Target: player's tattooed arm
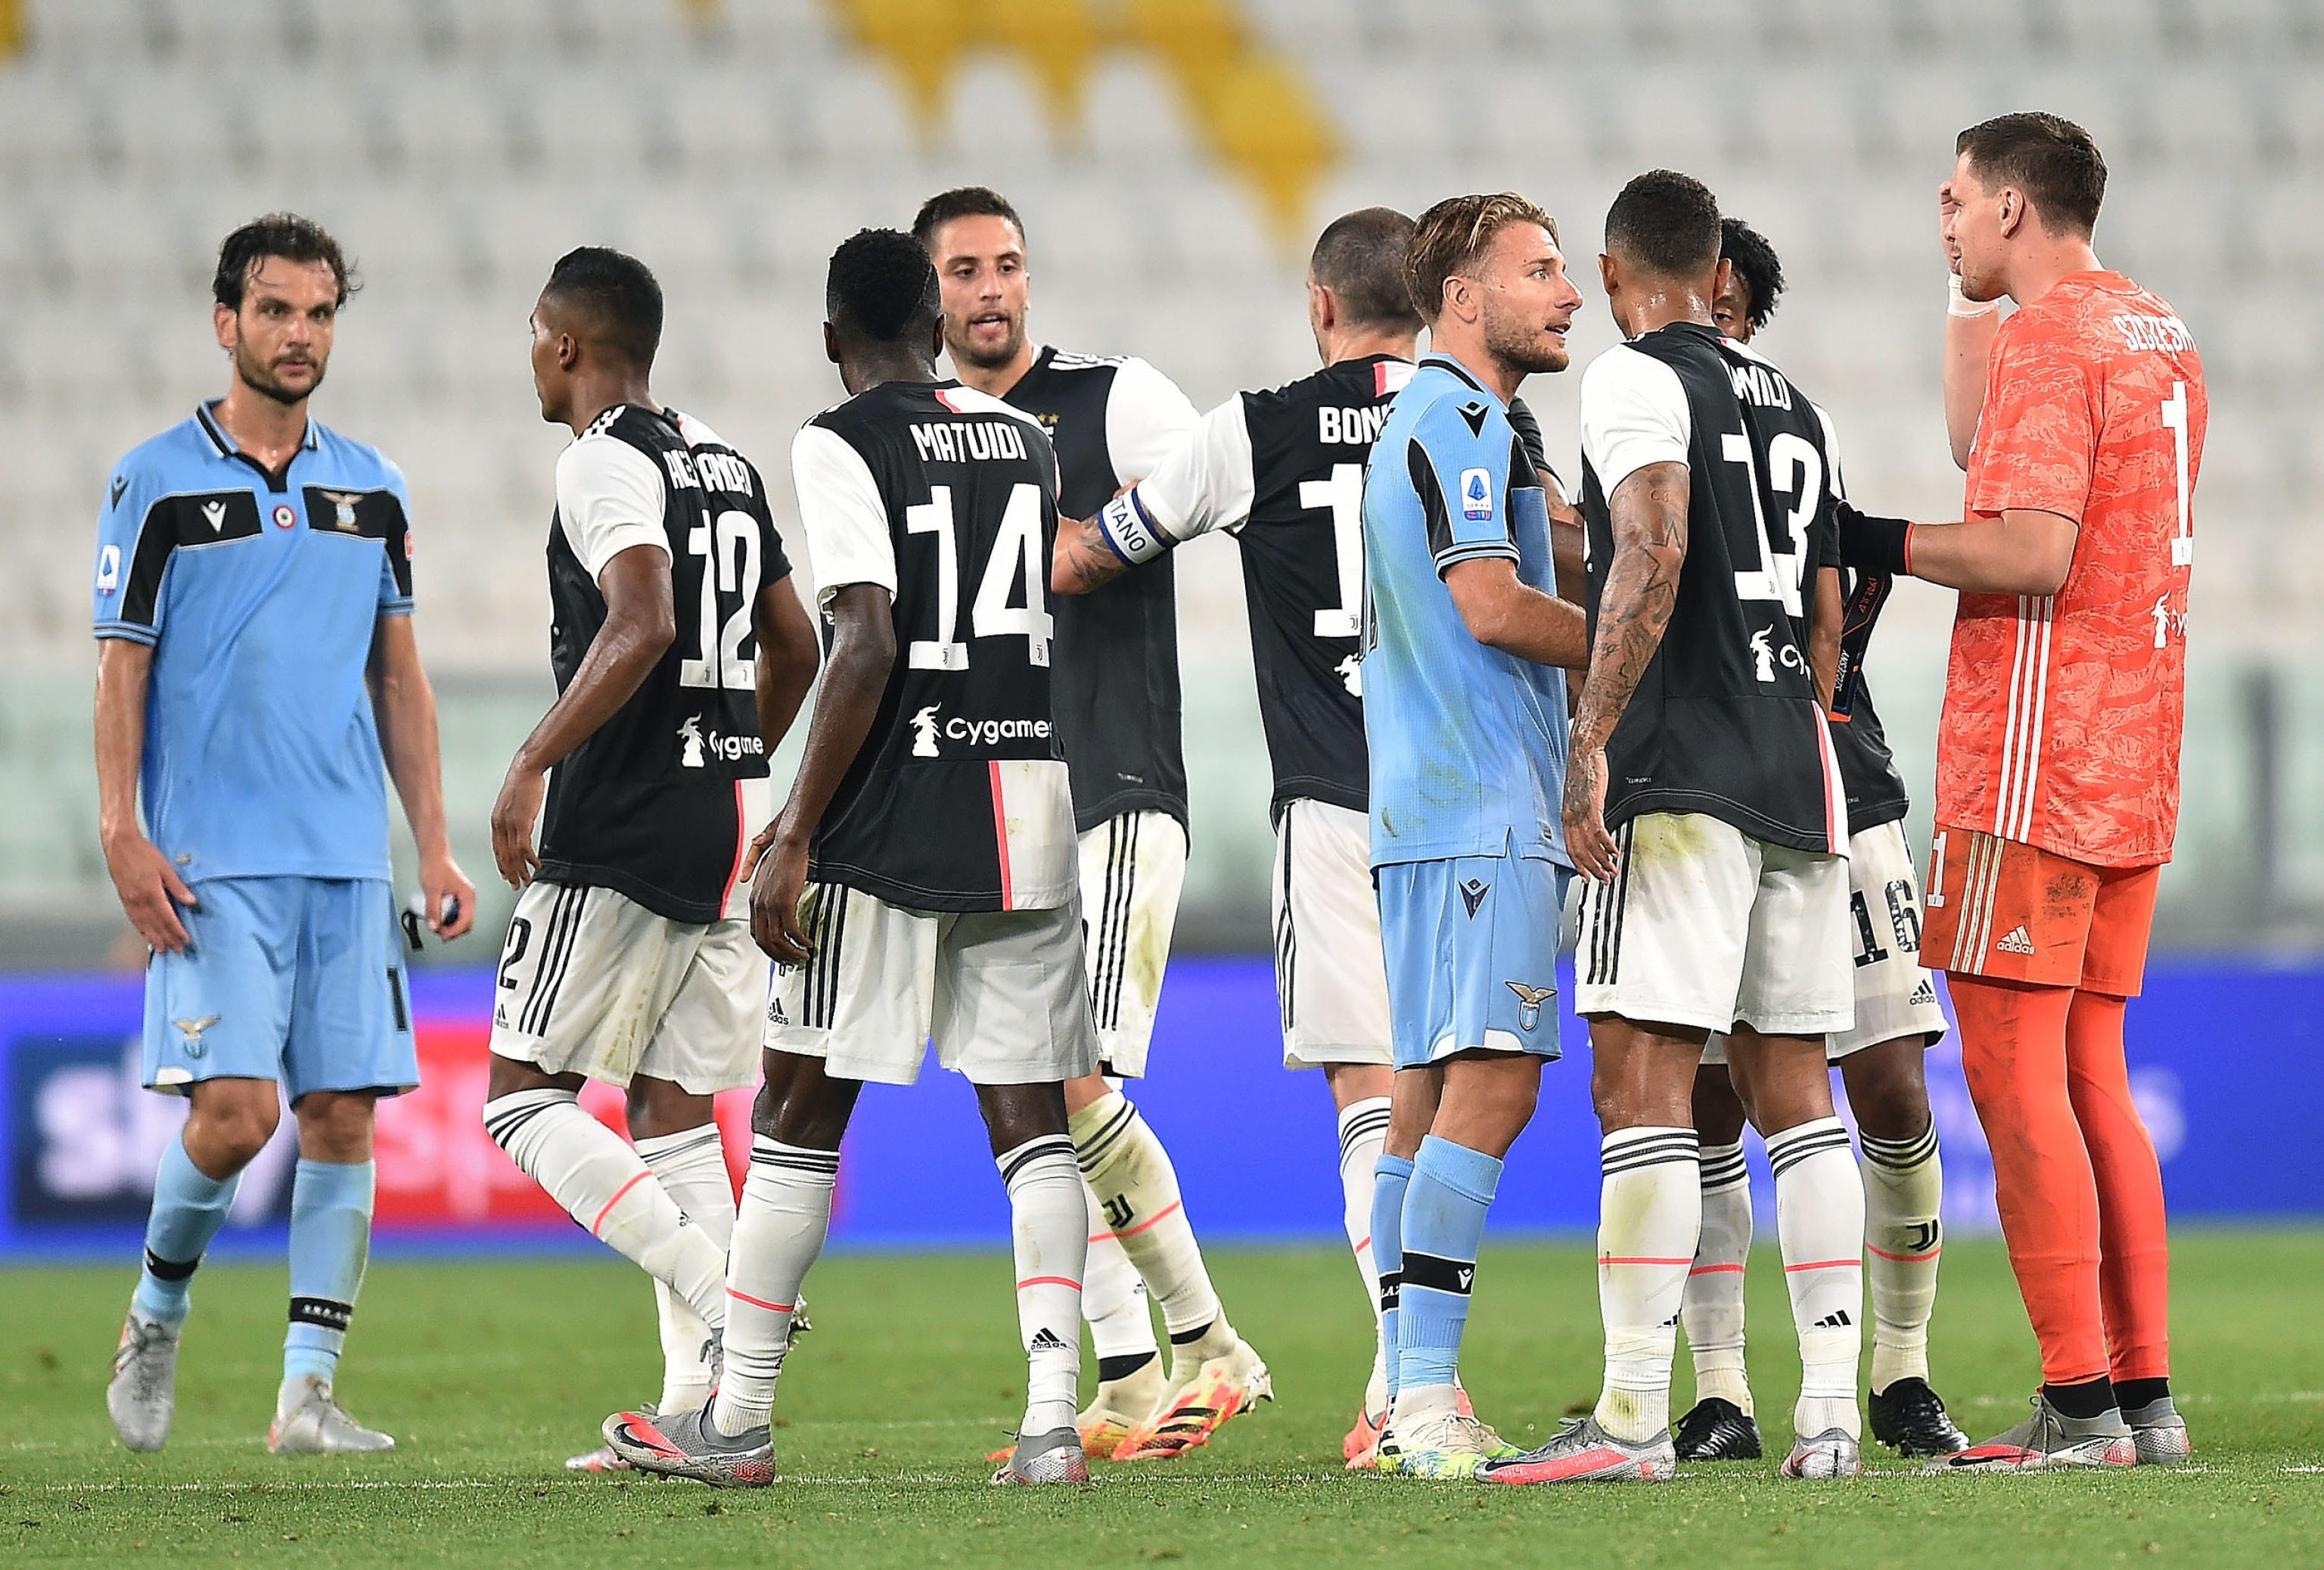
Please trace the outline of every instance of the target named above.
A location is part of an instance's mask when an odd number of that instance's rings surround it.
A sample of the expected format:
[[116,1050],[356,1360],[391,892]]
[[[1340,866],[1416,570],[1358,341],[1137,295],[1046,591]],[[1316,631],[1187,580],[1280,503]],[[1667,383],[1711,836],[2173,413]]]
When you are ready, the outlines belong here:
[[632,697],[677,637],[669,555],[660,546],[640,544],[618,552],[598,576],[608,614],[568,685],[515,754],[492,812],[491,826],[495,864],[511,887],[521,888],[530,882],[540,861],[533,840],[550,769],[590,737]]
[[760,856],[752,882],[752,924],[754,939],[774,960],[802,965],[812,951],[798,917],[813,836],[838,787],[857,757],[874,722],[897,655],[891,595],[880,585],[858,584],[841,588],[826,607],[834,630],[830,654],[809,725],[804,755],[788,799],[777,818],[765,854]]
[[1600,606],[1596,636],[1572,732],[1563,810],[1568,850],[1578,870],[1597,882],[1609,881],[1617,868],[1618,853],[1602,821],[1607,786],[1605,747],[1644,673],[1658,651],[1673,614],[1688,543],[1690,475],[1683,462],[1664,461],[1644,466],[1624,479],[1609,500],[1613,551]]
[[1088,594],[1127,571],[1129,565],[1108,543],[1100,520],[1094,517],[1087,519],[1061,519],[1053,552],[1051,586],[1053,593],[1073,596]]

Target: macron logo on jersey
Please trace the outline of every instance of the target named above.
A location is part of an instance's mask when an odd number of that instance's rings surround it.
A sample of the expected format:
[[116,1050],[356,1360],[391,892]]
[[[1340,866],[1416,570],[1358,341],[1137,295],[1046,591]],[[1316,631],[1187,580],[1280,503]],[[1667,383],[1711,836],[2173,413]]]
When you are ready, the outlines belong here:
[[1460,481],[1464,519],[1474,522],[1489,521],[1495,516],[1490,474],[1485,468],[1471,468],[1463,471]]

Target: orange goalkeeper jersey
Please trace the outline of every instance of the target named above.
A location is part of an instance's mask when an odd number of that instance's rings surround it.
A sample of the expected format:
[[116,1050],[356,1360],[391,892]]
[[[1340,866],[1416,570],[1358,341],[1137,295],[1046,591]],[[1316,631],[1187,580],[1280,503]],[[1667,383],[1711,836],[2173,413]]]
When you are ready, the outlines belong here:
[[1994,345],[1964,502],[1970,519],[2029,508],[2067,515],[2080,525],[2069,577],[2052,596],[1962,593],[1953,634],[1937,757],[1936,822],[1981,831],[2097,866],[2139,867],[2169,860],[2179,808],[2185,639],[2193,540],[2191,503],[2208,418],[2200,360],[2190,333],[2167,303],[2116,272],[2072,273],[2004,324]]

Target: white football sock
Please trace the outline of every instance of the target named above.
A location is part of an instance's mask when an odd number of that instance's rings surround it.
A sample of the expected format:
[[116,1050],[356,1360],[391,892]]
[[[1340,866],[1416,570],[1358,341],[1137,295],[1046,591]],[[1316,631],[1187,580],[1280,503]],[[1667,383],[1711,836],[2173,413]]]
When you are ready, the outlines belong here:
[[1867,1213],[1868,1278],[1876,1324],[1869,1389],[1881,1392],[1900,1378],[1928,1378],[1927,1335],[1935,1297],[1942,1234],[1940,1215],[1943,1178],[1934,1122],[1916,1139],[1892,1142],[1859,1133]]
[[1122,1246],[1104,1226],[1096,1201],[1084,1189],[1085,1203],[1091,1218],[1081,1310],[1091,1329],[1091,1346],[1102,1364],[1118,1359],[1153,1359],[1159,1355],[1146,1286]]
[[1371,1239],[1375,1168],[1385,1148],[1391,1106],[1389,1097],[1375,1097],[1354,1102],[1339,1112],[1340,1160],[1339,1170],[1343,1190],[1343,1223],[1376,1329],[1375,1360],[1365,1398],[1365,1413],[1373,1415],[1385,1409],[1387,1395],[1384,1342],[1379,1334],[1380,1288]]
[[1028,1360],[1028,1398],[1019,1434],[1038,1435],[1076,1425],[1081,1296],[1091,1216],[1070,1138],[1045,1134],[995,1158],[1010,1198],[1017,1301],[1022,1339]]
[[1607,1133],[1600,1143],[1602,1177],[1598,1278],[1606,1342],[1605,1383],[1594,1414],[1599,1425],[1614,1437],[1635,1443],[1652,1439],[1669,1427],[1669,1393],[1677,1321],[1701,1228],[1702,1206],[1699,1142],[1692,1128],[1639,1127]]
[[1686,1280],[1681,1317],[1694,1367],[1697,1401],[1719,1397],[1733,1403],[1748,1417],[1755,1413],[1745,1362],[1745,1270],[1753,1229],[1750,1188],[1743,1146],[1739,1140],[1732,1144],[1701,1148],[1702,1218],[1699,1243]]
[[576,1093],[554,1089],[521,1091],[486,1102],[483,1120],[493,1140],[586,1229],[672,1289],[715,1331],[725,1323],[725,1248],[699,1226],[690,1223],[638,1153],[621,1137],[578,1107]]
[[1847,1131],[1836,1117],[1813,1120],[1767,1137],[1766,1147],[1775,1183],[1778,1233],[1803,1362],[1802,1391],[1793,1417],[1795,1435],[1807,1438],[1836,1427],[1853,1436],[1861,1435],[1856,1377],[1862,1342],[1864,1187],[1855,1169]]
[[734,1436],[770,1421],[775,1387],[788,1345],[792,1316],[805,1276],[819,1255],[827,1235],[839,1160],[839,1152],[791,1146],[765,1136],[757,1136],[735,1222],[727,1288],[732,1307],[724,1338],[724,1362],[711,1420],[720,1433]]
[[[724,1251],[732,1241],[737,1206],[718,1126],[714,1122],[671,1134],[637,1139],[634,1149],[685,1215]],[[654,1283],[660,1337],[665,1357],[665,1381],[656,1410],[664,1416],[698,1408],[708,1397],[713,1369],[706,1356],[713,1334],[699,1316],[664,1284]]]
[[[1069,1125],[1078,1163],[1099,1207],[1093,1217],[1112,1230],[1160,1307],[1174,1345],[1174,1368],[1181,1346],[1213,1325],[1230,1334],[1183,1205],[1175,1170],[1164,1148],[1133,1106],[1118,1092],[1112,1092],[1071,1116]],[[1206,1355],[1220,1336],[1213,1334],[1193,1344]]]

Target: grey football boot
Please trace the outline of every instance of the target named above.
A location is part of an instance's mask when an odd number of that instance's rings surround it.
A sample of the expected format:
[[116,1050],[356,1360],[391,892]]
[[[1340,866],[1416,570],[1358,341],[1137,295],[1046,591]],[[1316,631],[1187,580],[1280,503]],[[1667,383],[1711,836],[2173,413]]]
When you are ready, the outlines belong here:
[[1928,1462],[1922,1470],[1931,1475],[1960,1471],[2012,1472],[2063,1467],[2128,1466],[2136,1464],[2137,1453],[2131,1430],[2118,1410],[2111,1408],[2096,1418],[2077,1419],[2061,1413],[2042,1391],[2033,1398],[2034,1413],[2026,1420],[1990,1440]]
[[1854,1479],[1862,1473],[1859,1439],[1835,1427],[1817,1435],[1797,1436],[1791,1451],[1779,1468],[1780,1475],[1791,1479]]
[[1086,1483],[1092,1481],[1077,1429],[1068,1425],[1039,1435],[1020,1435],[1009,1461],[992,1475],[991,1482],[997,1486],[1065,1484]]
[[770,1425],[762,1424],[731,1437],[719,1432],[709,1420],[715,1403],[662,1419],[638,1409],[613,1414],[604,1421],[603,1431],[610,1447],[640,1473],[689,1479],[721,1488],[764,1487],[778,1481]]
[[171,1325],[142,1317],[133,1309],[126,1318],[114,1359],[106,1399],[113,1426],[124,1446],[133,1452],[155,1452],[164,1447],[174,1419],[174,1381],[183,1325]]
[[2181,1466],[2191,1460],[2191,1446],[2187,1428],[2172,1399],[2166,1396],[2134,1408],[2125,1408],[2122,1416],[2131,1430],[2139,1466]]
[[393,1451],[396,1443],[390,1435],[366,1427],[355,1419],[336,1401],[331,1382],[311,1373],[286,1384],[278,1401],[277,1415],[269,1431],[268,1450],[275,1455],[364,1455]]

